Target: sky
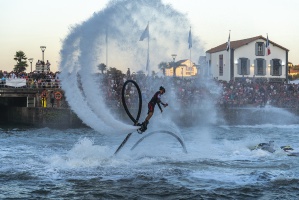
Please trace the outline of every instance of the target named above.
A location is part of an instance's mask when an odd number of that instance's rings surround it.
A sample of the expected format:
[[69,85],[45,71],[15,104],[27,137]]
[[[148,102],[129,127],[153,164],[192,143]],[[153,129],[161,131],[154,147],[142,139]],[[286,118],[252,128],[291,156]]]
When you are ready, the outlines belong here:
[[[289,49],[289,61],[296,65],[299,65],[299,25],[298,27],[299,16],[298,12],[299,4],[299,0],[253,0],[249,1],[231,0],[161,0],[166,4],[171,4],[174,9],[186,15],[192,26],[192,33],[200,38],[203,46],[202,48],[206,51],[227,41],[229,32],[231,30],[231,41],[254,37],[260,35],[266,37],[268,33],[269,40]],[[13,58],[17,51],[23,51],[28,58],[33,58],[33,69],[37,60],[42,60],[42,52],[39,46],[47,46],[44,55],[44,61],[49,60],[51,64],[51,71],[57,71],[60,60],[59,52],[62,46],[62,40],[67,37],[70,27],[89,19],[94,13],[103,10],[106,6],[109,0],[0,0],[0,70],[7,71],[12,71],[16,62]],[[26,71],[30,72],[30,64],[28,61],[29,66]]]

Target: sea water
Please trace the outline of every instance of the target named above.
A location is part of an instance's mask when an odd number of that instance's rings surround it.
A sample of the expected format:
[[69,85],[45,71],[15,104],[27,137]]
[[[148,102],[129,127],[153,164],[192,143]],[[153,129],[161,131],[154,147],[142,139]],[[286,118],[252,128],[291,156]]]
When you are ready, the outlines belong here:
[[[115,151],[127,134],[121,133],[112,135],[102,134],[89,128],[60,130],[46,128],[40,129],[0,129],[1,140],[0,153],[0,199],[298,199],[299,193],[299,157],[288,156],[279,146],[290,145],[296,150],[299,144],[298,125],[278,125],[264,124],[262,125],[217,126],[206,128],[201,127],[193,128],[181,128],[180,133],[186,146],[188,153],[184,152],[182,146],[172,135],[156,133],[146,138],[132,150],[130,150],[133,145],[146,134],[142,135],[135,132],[118,154],[114,155]],[[261,150],[250,150],[254,145],[274,140],[275,153],[271,153]]]
[[[170,61],[173,53],[178,55],[177,59],[189,58],[188,35],[191,25],[186,16],[165,5],[160,0],[146,1],[113,0],[104,10],[94,14],[90,19],[71,28],[69,34],[63,41],[59,68],[61,72],[60,77],[65,96],[71,108],[83,122],[93,128],[59,130],[46,128],[40,129],[0,128],[0,199],[155,199],[298,199],[299,194],[298,167],[298,157],[289,156],[279,148],[283,145],[290,145],[296,149],[298,145],[298,124],[278,125],[263,123],[259,125],[220,126],[214,125],[209,127],[195,126],[187,128],[177,127],[174,131],[183,139],[188,153],[184,152],[181,144],[169,134],[157,133],[145,138],[132,151],[131,149],[136,143],[150,132],[155,120],[151,119],[148,131],[141,135],[135,132],[117,155],[113,154],[127,135],[127,130],[137,128],[122,123],[114,118],[105,105],[102,91],[93,75],[98,72],[96,65],[105,62],[109,56],[109,66],[126,66],[137,72],[146,69],[148,43],[139,39],[146,26],[150,25],[150,50],[150,66],[152,71],[161,61]],[[276,150],[273,154],[262,150],[249,150],[257,144],[273,140]],[[192,52],[204,52],[194,30]],[[214,104],[199,104],[207,109],[214,115]],[[198,54],[192,53],[191,61],[198,59]],[[217,117],[205,115],[211,123]],[[167,89],[166,97],[175,92]],[[172,115],[178,115],[181,111],[177,110]],[[282,119],[282,115],[274,115]]]

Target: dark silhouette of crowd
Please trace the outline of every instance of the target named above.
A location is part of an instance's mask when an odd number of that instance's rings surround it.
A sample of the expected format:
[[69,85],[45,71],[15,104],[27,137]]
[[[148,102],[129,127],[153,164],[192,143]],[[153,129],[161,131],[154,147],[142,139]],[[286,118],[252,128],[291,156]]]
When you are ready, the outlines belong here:
[[287,108],[299,108],[299,88],[298,84],[288,84],[280,82],[270,82],[266,81],[256,82],[251,80],[245,81],[240,81],[233,81],[227,82],[223,81],[219,82],[223,91],[220,99],[219,100],[219,104],[223,106],[234,107],[254,106],[258,106],[263,107],[267,105],[271,105],[276,107]]
[[[198,108],[205,107],[203,102],[208,101],[219,107],[225,108],[240,107],[264,107],[268,105],[283,108],[299,108],[299,88],[298,84],[289,84],[281,82],[255,81],[251,79],[231,81],[220,81],[213,79],[209,79],[197,77],[191,78],[171,77],[145,76],[144,74],[122,75],[115,76],[111,75],[106,75],[103,80],[103,84],[106,89],[105,94],[107,98],[107,104],[111,106],[116,105],[119,107],[121,106],[121,93],[124,82],[128,79],[135,80],[138,84],[141,90],[145,106],[152,96],[162,84],[166,89],[166,94],[164,98],[172,98],[168,101],[177,106],[189,108],[192,105],[197,105]],[[137,105],[138,98],[136,88],[128,86],[125,91],[126,101],[129,106]]]
[[[251,79],[231,81],[222,81],[198,77],[187,78],[183,77],[147,76],[141,73],[130,73],[129,68],[126,74],[121,73],[115,74],[108,73],[99,75],[102,81],[100,86],[103,90],[107,105],[112,108],[115,107],[121,107],[122,102],[121,98],[122,94],[122,86],[127,79],[135,80],[138,84],[142,93],[143,104],[147,106],[147,103],[160,86],[166,87],[166,95],[162,98],[167,98],[169,102],[181,107],[188,107],[191,105],[197,105],[198,108],[204,106],[203,102],[208,101],[219,107],[227,108],[236,107],[263,107],[267,105],[284,108],[299,108],[299,88],[298,84],[289,84],[281,82],[255,81]],[[26,79],[26,88],[60,88],[59,72],[38,73],[34,72],[27,73],[23,72],[18,74],[14,72],[7,73],[0,70],[0,87],[7,87],[4,82],[8,78],[19,78]],[[136,89],[133,85],[128,85],[125,91],[125,96],[128,107],[135,106],[138,101],[138,94]]]

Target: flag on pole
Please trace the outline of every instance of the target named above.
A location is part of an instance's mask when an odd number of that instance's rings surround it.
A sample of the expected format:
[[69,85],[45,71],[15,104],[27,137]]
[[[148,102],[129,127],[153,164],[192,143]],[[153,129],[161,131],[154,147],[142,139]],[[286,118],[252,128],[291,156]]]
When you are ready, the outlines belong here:
[[189,35],[188,39],[189,49],[192,48],[192,38],[191,29],[190,27]]
[[143,41],[144,39],[149,37],[149,23],[146,28],[142,34],[139,41]]
[[146,66],[146,71],[150,70],[149,69],[150,60],[149,59],[149,55],[148,53]]
[[229,51],[230,47],[230,32],[229,35],[227,44],[226,51]]
[[267,35],[267,39],[266,43],[267,55],[270,55],[271,53],[270,46],[268,38],[268,33]]

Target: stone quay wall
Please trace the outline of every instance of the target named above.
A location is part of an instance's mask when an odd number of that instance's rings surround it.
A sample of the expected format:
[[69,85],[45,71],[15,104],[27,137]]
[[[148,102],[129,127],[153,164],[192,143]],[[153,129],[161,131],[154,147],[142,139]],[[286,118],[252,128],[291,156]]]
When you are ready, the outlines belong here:
[[67,108],[53,108],[31,107],[1,107],[0,125],[21,126],[25,126],[39,128],[45,127],[54,128],[72,128],[83,127],[85,126],[81,120],[77,116],[74,112]]
[[[179,114],[172,116],[172,120],[179,126],[185,127],[192,126],[202,126],[211,124],[222,125],[240,125],[271,124],[295,124],[299,123],[298,118],[298,110],[270,108],[223,108],[214,113],[208,110],[201,109],[189,111],[187,109],[185,113],[181,112]],[[87,127],[78,116],[69,108],[57,108],[27,107],[1,107],[0,126],[9,124],[15,126],[24,126],[40,128],[44,127],[55,128],[74,128]],[[117,119],[129,124],[133,124],[122,108],[111,110],[111,112]]]

